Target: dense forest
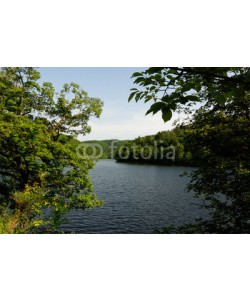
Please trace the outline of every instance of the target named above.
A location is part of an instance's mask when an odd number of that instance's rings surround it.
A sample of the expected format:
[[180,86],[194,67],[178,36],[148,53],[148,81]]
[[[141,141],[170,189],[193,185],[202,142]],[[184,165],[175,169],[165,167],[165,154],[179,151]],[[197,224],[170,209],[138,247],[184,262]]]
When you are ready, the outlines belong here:
[[128,141],[122,145],[117,149],[115,157],[118,162],[130,162],[169,165],[177,164],[182,165],[195,165],[196,159],[196,153],[191,151],[190,137],[188,133],[188,126],[182,125],[184,126],[179,126],[172,130],[159,132],[156,134],[143,137],[139,137],[133,140]]
[[116,159],[117,162],[131,162],[169,165],[176,164],[193,166],[197,161],[196,154],[193,150],[189,132],[189,126],[185,125],[180,125],[172,130],[159,132],[154,135],[150,135],[143,137],[139,137],[133,140],[90,140],[81,142],[75,138],[63,137],[74,146],[82,145],[86,154],[91,157],[99,159]]
[[100,159],[115,159],[119,162],[134,162],[143,163],[162,164],[169,165],[173,164],[190,165],[195,165],[196,158],[195,152],[191,152],[192,145],[190,143],[190,137],[188,134],[188,126],[182,125],[170,131],[161,131],[154,135],[150,135],[143,137],[139,137],[133,140],[92,140],[80,142],[79,140],[73,138],[63,137],[74,146],[82,145],[85,152],[89,157]]

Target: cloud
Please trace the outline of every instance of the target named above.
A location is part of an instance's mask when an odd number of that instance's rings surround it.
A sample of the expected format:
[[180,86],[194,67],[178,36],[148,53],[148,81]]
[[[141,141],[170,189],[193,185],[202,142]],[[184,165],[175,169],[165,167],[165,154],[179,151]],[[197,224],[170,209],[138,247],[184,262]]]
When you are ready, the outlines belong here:
[[166,123],[164,123],[161,117],[161,114],[159,113],[153,116],[151,115],[145,116],[145,110],[137,112],[129,116],[130,117],[126,116],[126,120],[121,117],[121,120],[118,120],[116,113],[115,121],[112,117],[112,113],[109,111],[107,111],[104,119],[96,120],[91,120],[89,123],[92,129],[91,133],[83,137],[79,137],[80,140],[85,140],[122,139],[133,139],[139,136],[142,136],[156,134],[158,131],[171,130],[173,121],[178,117],[175,114],[173,120]]

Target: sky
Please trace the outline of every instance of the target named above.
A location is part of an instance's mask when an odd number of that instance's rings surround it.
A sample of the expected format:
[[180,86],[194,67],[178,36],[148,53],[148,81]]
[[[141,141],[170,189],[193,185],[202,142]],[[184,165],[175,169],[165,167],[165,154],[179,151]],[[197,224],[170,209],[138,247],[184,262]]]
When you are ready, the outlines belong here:
[[96,68],[44,68],[39,68],[42,82],[48,81],[52,82],[57,92],[60,91],[64,83],[74,82],[79,84],[83,90],[87,91],[89,96],[99,98],[104,102],[103,111],[99,119],[92,117],[89,122],[92,129],[90,134],[83,136],[78,136],[78,140],[94,140],[117,139],[123,140],[136,138],[140,136],[155,134],[159,131],[167,130],[172,128],[173,120],[164,124],[160,114],[152,115],[152,114],[145,116],[146,112],[152,103],[136,102],[134,101],[128,102],[128,98],[130,93],[130,89],[134,87],[131,76],[134,72],[146,69],[141,67],[132,68],[126,67],[106,68],[108,67]]

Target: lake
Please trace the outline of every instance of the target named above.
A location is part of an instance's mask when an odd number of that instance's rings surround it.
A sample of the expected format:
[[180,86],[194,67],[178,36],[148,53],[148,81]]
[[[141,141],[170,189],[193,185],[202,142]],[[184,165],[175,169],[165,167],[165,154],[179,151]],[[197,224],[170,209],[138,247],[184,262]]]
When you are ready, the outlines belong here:
[[151,233],[155,230],[172,224],[179,225],[192,222],[197,218],[207,215],[207,212],[199,208],[200,201],[191,194],[184,190],[189,180],[188,176],[180,177],[185,172],[191,172],[193,168],[187,167],[173,166],[146,165],[127,163],[118,163],[114,160],[100,160],[96,165],[94,169],[90,171],[90,177],[96,193],[100,200],[105,200],[105,205],[101,208],[97,208],[89,210],[72,211],[68,216],[69,223],[62,228],[66,231],[72,231],[76,233]]

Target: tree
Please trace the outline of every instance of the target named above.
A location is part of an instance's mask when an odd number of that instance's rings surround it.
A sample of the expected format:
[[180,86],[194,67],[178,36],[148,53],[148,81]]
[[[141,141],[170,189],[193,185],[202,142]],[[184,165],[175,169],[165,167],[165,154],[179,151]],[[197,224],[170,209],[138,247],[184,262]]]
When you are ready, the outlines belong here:
[[90,116],[100,117],[102,109],[102,102],[98,99],[89,97],[77,84],[73,83],[64,85],[60,93],[55,93],[53,85],[46,82],[41,85],[37,82],[41,76],[35,68],[1,68],[0,73],[0,231],[5,232],[21,233],[32,232],[46,228],[46,230],[56,230],[63,219],[63,215],[72,209],[83,209],[98,206],[102,204],[93,192],[92,186],[88,176],[88,170],[93,166],[93,162],[87,158],[78,157],[73,146],[73,135],[89,133],[90,129],[88,122]]
[[196,112],[187,127],[186,138],[189,142],[191,152],[195,154],[198,169],[192,173],[188,189],[195,191],[196,195],[204,199],[202,205],[209,209],[211,217],[208,221],[201,220],[195,224],[190,224],[176,228],[167,227],[160,232],[205,233],[250,233],[250,160],[249,156],[250,140],[250,100],[249,96],[250,86],[250,68],[151,68],[142,73],[136,73],[132,76],[136,77],[135,83],[139,83],[146,90],[140,91],[133,89],[130,100],[134,97],[137,101],[141,99],[147,101],[152,100],[156,101],[148,112],[156,113],[161,110],[164,121],[169,120],[176,109],[183,109],[190,113],[190,109],[186,110],[186,105],[199,104],[199,108],[195,107]]
[[250,190],[249,186],[250,178],[250,159],[249,155],[250,141],[250,103],[248,99],[241,99],[232,101],[223,107],[215,109],[204,108],[199,110],[195,116],[190,129],[190,136],[193,152],[199,150],[199,168],[193,174],[189,189],[195,191],[198,196],[202,194],[205,199],[205,204],[211,211],[212,219],[208,222],[203,222],[203,229],[208,232],[231,233],[250,233]]
[[223,105],[228,101],[235,97],[243,99],[250,90],[250,68],[239,68],[235,67],[221,68],[208,68],[202,67],[198,68],[192,67],[183,68],[171,67],[160,67],[156,68],[150,68],[142,72],[135,72],[131,77],[135,78],[134,83],[142,87],[142,89],[132,88],[129,100],[130,101],[134,98],[136,102],[143,99],[146,102],[151,101],[155,102],[145,114],[162,112],[162,117],[165,122],[171,120],[173,112],[179,109],[189,112],[187,109],[197,104],[213,103],[215,105]]

